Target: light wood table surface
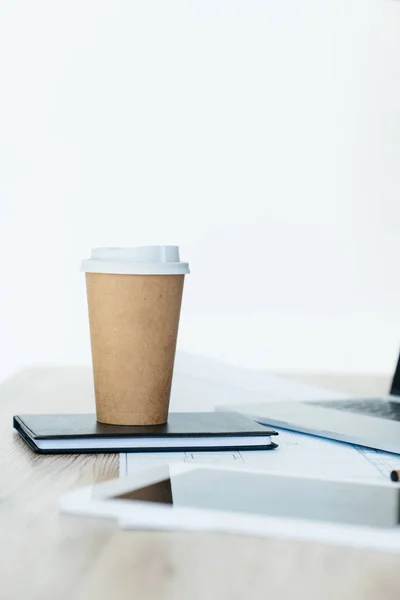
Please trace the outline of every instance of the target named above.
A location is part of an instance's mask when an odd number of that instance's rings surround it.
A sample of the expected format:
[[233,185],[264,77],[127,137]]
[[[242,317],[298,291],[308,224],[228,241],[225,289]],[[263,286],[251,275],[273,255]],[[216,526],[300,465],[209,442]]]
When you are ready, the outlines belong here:
[[[92,412],[93,401],[90,371],[85,368],[26,369],[0,385],[0,600],[57,600],[154,599],[195,600],[284,599],[306,600],[398,600],[400,596],[400,557],[388,554],[326,546],[320,544],[217,534],[119,531],[111,522],[60,515],[57,506],[60,494],[73,488],[118,476],[118,455],[40,456],[33,454],[12,429],[12,415],[16,413],[39,412]],[[388,378],[324,377],[301,376],[301,380],[314,381],[332,389],[377,393],[387,392]]]

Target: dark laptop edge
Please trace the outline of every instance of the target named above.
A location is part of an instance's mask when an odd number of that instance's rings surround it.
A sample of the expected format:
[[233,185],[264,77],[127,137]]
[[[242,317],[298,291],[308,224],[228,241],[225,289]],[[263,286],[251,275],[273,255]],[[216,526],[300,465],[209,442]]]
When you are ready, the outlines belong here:
[[393,395],[400,396],[400,353],[397,364],[390,391],[390,394]]

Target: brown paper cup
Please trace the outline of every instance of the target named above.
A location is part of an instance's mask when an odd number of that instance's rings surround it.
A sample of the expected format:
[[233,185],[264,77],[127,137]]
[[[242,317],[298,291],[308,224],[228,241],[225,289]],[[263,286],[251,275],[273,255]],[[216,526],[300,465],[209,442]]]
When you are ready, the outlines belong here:
[[86,272],[86,279],[97,418],[100,423],[123,425],[155,425],[167,422],[173,370],[184,280],[184,274],[156,275],[97,273]]

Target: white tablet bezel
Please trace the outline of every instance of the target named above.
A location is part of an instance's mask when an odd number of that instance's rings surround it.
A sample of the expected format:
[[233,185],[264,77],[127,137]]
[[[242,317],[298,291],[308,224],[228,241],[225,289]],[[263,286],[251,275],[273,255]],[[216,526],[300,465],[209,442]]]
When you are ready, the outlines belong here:
[[[196,469],[237,470],[232,468],[208,465],[196,466],[176,464],[172,464],[141,471],[133,475],[90,486],[69,493],[61,497],[60,504],[61,511],[72,514],[111,518],[118,521],[120,527],[130,529],[182,530],[187,531],[208,531],[317,541],[332,544],[375,549],[400,553],[400,527],[386,529],[321,522],[290,518],[272,517],[216,510],[208,510],[191,507],[182,507],[165,504],[140,501],[124,501],[112,499],[113,496],[162,481],[172,476],[182,474]],[[360,483],[374,486],[393,487],[393,483],[347,480],[354,484]],[[263,476],[267,473],[253,470]],[[303,479],[300,475],[295,479]]]
[[[195,531],[200,530],[217,530],[222,518],[228,527],[232,520],[237,520],[237,514],[220,511],[205,510],[194,507],[177,507],[173,505],[141,501],[123,501],[113,498],[117,495],[165,480],[172,476],[195,470],[200,466],[180,465],[163,465],[128,476],[93,485],[65,494],[60,499],[59,505],[62,512],[78,515],[82,515],[115,519],[121,522],[134,522],[137,528],[156,529],[179,529]],[[212,466],[207,466],[207,469],[217,469]]]

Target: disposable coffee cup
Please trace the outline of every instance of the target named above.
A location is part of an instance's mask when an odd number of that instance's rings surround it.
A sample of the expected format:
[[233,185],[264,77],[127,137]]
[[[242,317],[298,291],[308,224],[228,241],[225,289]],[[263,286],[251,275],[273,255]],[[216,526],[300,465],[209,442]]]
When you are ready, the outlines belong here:
[[185,273],[190,273],[188,264],[180,261],[179,248],[175,246],[150,246],[133,248],[97,248],[92,250],[91,258],[82,262],[82,269],[85,273],[87,294],[97,419],[101,423],[119,425],[159,425],[167,422]]

